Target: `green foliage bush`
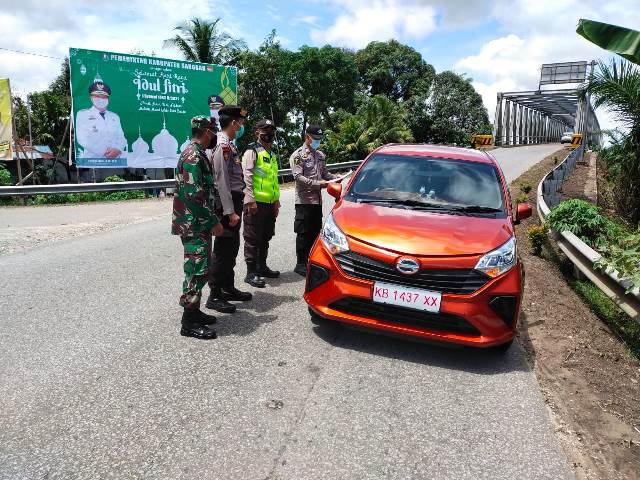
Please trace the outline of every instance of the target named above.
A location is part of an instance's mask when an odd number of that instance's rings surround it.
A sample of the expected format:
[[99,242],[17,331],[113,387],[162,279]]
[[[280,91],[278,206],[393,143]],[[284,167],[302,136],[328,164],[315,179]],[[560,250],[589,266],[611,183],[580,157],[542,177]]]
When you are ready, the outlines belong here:
[[525,194],[529,194],[531,192],[532,188],[533,187],[529,184],[525,182],[526,183],[521,183],[519,187],[521,191]]
[[523,193],[524,194],[522,194],[516,198],[516,204],[525,203],[527,203],[529,199],[528,195],[527,195]]
[[529,228],[527,232],[528,236],[532,249],[533,255],[540,256],[542,252],[542,248],[547,237],[548,228],[544,225],[536,225]]
[[621,228],[612,221],[601,215],[597,206],[585,201],[577,199],[573,199],[562,202],[553,209],[546,219],[546,223],[548,227],[559,232],[568,231],[572,233],[589,245],[594,248],[604,247],[613,238],[617,237],[621,232]]
[[11,184],[11,177],[9,171],[3,166],[5,165],[0,165],[0,186],[10,186]]
[[624,227],[600,214],[598,207],[583,200],[573,199],[562,202],[551,211],[546,220],[546,225],[559,232],[569,231],[596,250],[601,254],[601,259],[596,263],[596,267],[604,270],[608,268],[615,269],[621,278],[630,280],[633,287],[640,287],[640,230],[634,232],[628,232]]

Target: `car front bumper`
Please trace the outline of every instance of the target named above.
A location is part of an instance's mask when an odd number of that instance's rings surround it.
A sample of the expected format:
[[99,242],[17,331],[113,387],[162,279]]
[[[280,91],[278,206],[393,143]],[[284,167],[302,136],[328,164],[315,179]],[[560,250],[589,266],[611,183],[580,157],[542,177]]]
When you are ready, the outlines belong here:
[[313,248],[308,263],[307,283],[304,298],[313,313],[325,319],[351,324],[368,329],[378,330],[389,334],[416,337],[425,340],[480,347],[496,346],[510,341],[516,333],[524,281],[524,271],[520,261],[508,272],[487,282],[478,290],[470,294],[456,294],[442,293],[440,314],[431,314],[417,310],[380,304],[372,302],[372,291],[374,282],[346,274],[335,259],[318,239]]

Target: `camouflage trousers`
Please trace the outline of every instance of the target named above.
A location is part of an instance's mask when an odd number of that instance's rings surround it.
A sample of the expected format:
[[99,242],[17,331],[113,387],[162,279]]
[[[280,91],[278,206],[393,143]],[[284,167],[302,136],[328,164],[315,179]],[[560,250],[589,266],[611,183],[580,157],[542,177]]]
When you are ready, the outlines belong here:
[[184,278],[182,293],[179,304],[186,309],[199,309],[203,288],[207,283],[209,272],[209,258],[211,246],[211,236],[209,232],[195,236],[181,237],[184,249],[184,261],[183,265],[185,278]]

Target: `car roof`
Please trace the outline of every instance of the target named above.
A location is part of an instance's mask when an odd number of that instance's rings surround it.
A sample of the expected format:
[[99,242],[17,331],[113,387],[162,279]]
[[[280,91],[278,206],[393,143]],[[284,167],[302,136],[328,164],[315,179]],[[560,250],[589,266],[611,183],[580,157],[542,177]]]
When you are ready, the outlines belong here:
[[485,151],[476,150],[469,148],[456,147],[443,145],[421,144],[387,144],[377,149],[371,153],[421,156],[459,160],[472,161],[481,163],[496,164],[495,159]]

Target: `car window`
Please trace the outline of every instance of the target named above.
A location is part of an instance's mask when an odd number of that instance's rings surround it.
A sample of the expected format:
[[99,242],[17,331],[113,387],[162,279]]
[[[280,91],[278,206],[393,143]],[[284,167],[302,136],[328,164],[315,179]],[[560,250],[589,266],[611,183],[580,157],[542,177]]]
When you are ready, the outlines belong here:
[[501,184],[497,170],[493,165],[475,162],[416,156],[376,154],[369,159],[354,179],[346,195],[347,200],[358,201],[381,199],[399,201],[423,202],[443,208],[453,207],[480,206],[504,211],[505,205]]

